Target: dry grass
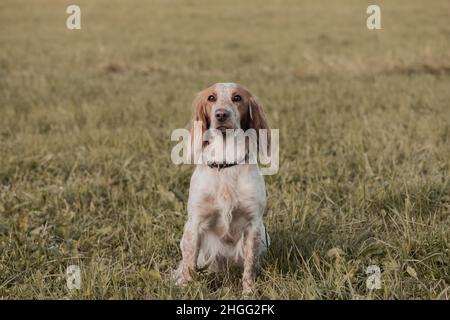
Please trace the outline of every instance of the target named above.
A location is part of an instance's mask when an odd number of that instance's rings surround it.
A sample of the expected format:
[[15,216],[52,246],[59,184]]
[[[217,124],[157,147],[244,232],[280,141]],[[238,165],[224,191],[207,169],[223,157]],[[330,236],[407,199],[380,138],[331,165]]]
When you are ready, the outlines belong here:
[[[268,208],[265,217],[273,242],[262,277],[258,278],[256,298],[321,299],[449,299],[450,243],[450,42],[449,5],[447,0],[381,2],[383,31],[368,31],[365,27],[367,1],[339,1],[339,5],[321,1],[174,1],[76,1],[82,8],[82,31],[68,31],[65,27],[67,1],[3,1],[0,9],[0,298],[82,298],[88,299],[129,298],[240,298],[239,276],[232,274],[218,279],[203,274],[184,291],[172,285],[169,274],[180,258],[178,244],[186,214],[187,189],[192,166],[175,166],[170,162],[171,130],[186,126],[191,115],[190,104],[196,92],[214,82],[233,81],[246,85],[262,99],[273,127],[281,129],[280,173],[267,178]],[[82,270],[82,290],[68,292],[63,275],[68,264],[78,264]],[[382,289],[370,291],[366,288],[366,268],[373,263],[382,268]]]

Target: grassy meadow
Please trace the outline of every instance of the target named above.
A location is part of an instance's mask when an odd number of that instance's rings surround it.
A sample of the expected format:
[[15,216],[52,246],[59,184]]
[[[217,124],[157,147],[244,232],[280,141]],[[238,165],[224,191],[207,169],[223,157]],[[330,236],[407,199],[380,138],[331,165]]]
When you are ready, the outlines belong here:
[[[106,1],[4,0],[0,2],[0,299],[238,299],[241,293],[240,276],[236,270],[219,277],[201,274],[186,288],[175,287],[169,274],[181,257],[179,245],[186,214],[189,180],[194,166],[175,166],[170,160],[172,129],[188,127],[195,93],[215,82],[238,82],[249,88],[262,101],[272,128],[280,129],[280,168],[278,174],[265,177],[269,203],[264,218],[273,242],[262,274],[257,280],[255,299],[450,299],[450,3],[446,0],[427,2],[419,0],[379,1],[383,30],[367,30],[366,23],[368,1],[258,0],[203,1],[199,0]],[[67,290],[65,277],[66,267],[74,264],[81,267],[81,290]],[[66,6],[75,3],[81,7],[81,30],[66,29]],[[371,264],[381,268],[381,289],[368,290],[366,269]]]

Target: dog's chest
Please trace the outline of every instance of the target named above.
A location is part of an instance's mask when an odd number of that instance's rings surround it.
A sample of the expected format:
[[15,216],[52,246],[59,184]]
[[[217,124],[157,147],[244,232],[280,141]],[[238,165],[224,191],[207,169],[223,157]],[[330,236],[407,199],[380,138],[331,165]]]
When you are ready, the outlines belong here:
[[238,174],[230,174],[226,175],[218,175],[211,185],[215,186],[205,194],[204,205],[202,217],[204,229],[215,234],[227,242],[233,243],[237,242],[252,218],[252,213],[247,203],[245,193],[240,183]]

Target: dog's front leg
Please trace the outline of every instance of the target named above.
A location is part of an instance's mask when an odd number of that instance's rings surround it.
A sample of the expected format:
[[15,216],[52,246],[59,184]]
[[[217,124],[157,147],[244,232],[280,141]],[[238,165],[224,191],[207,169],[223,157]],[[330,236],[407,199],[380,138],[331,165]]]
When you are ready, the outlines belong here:
[[185,227],[181,242],[182,260],[179,267],[177,271],[176,279],[177,285],[183,285],[192,279],[191,273],[196,270],[198,254],[199,254],[200,241],[200,237],[198,232],[198,228],[192,225],[189,221]]
[[244,234],[243,255],[244,255],[243,260],[243,274],[242,278],[243,292],[243,296],[249,296],[253,292],[254,282],[256,276],[256,272],[258,268],[259,261],[259,257],[257,255],[259,251],[260,239],[260,235],[256,228],[252,227]]

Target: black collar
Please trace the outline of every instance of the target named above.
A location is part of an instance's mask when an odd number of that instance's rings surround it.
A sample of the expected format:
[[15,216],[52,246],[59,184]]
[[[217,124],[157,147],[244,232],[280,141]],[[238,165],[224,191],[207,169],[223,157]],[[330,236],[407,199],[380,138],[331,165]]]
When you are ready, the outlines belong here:
[[237,162],[231,163],[223,163],[209,162],[208,165],[210,168],[217,169],[219,172],[222,169],[234,166],[239,164]]
[[244,164],[248,163],[249,159],[249,156],[247,152],[242,162],[225,163],[209,162],[207,164],[210,168],[215,169],[216,169],[219,171],[222,169],[232,167],[240,164]]
[[210,167],[212,169],[217,169],[217,171],[221,171],[219,170],[232,167],[239,165],[237,164],[245,164],[247,163],[249,158],[247,153],[245,156],[243,160],[241,160],[241,162],[221,163],[213,162],[208,162],[208,167]]

